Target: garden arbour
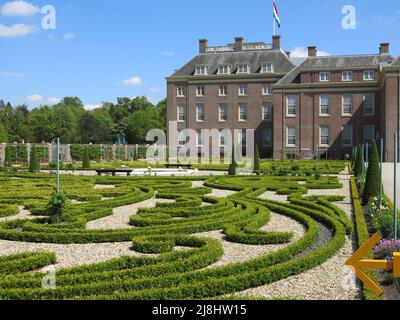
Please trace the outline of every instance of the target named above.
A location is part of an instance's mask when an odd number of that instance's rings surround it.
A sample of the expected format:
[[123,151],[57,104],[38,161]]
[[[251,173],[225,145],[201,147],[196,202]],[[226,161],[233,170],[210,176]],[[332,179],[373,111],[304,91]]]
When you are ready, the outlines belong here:
[[[188,299],[217,297],[274,282],[306,271],[326,261],[343,247],[346,234],[353,232],[352,224],[343,212],[330,201],[341,201],[340,197],[305,197],[308,187],[316,189],[340,187],[337,177],[323,177],[319,180],[309,177],[221,177],[197,178],[204,181],[204,187],[192,188],[192,178],[148,178],[144,179],[114,178],[91,178],[63,177],[62,184],[70,199],[78,199],[85,202],[72,205],[63,225],[48,225],[43,206],[52,188],[51,177],[41,176],[41,180],[31,175],[3,176],[2,183],[8,186],[0,198],[11,200],[13,193],[19,206],[26,206],[40,216],[35,220],[0,222],[0,239],[17,241],[69,244],[132,241],[132,248],[136,251],[152,255],[140,257],[124,257],[91,265],[59,270],[57,274],[57,287],[53,290],[45,290],[41,288],[42,273],[28,273],[53,261],[51,254],[42,253],[45,258],[11,273],[0,271],[3,276],[0,282],[0,299]],[[221,229],[227,241],[249,245],[286,244],[284,248],[255,259],[216,267],[211,266],[223,256],[221,242],[195,234]],[[174,200],[170,203],[158,203],[157,207],[141,209],[129,219],[130,228],[112,230],[89,230],[85,228],[87,222],[111,215],[113,208],[146,200],[154,197]],[[286,216],[302,224],[306,230],[304,236],[294,242],[291,232],[265,232],[260,229],[269,222],[271,212]],[[259,199],[258,196],[267,191],[290,195],[288,203]],[[312,247],[318,238],[320,225],[331,230],[331,240],[318,247]],[[208,196],[212,189],[232,190],[237,192],[225,199]],[[112,189],[94,189],[96,184],[116,186]],[[18,260],[21,265],[31,255],[27,254]],[[16,259],[12,257],[2,257],[3,261]],[[185,247],[185,250],[175,250],[174,247]]]

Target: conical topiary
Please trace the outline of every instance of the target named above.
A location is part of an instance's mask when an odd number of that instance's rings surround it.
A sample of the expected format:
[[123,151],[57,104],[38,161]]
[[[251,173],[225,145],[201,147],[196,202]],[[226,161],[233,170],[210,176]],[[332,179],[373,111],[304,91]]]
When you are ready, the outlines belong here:
[[82,169],[90,169],[91,166],[90,161],[90,156],[89,149],[87,146],[85,150],[82,166]]
[[377,146],[376,142],[374,141],[371,147],[368,170],[367,171],[365,184],[363,194],[363,204],[367,204],[371,198],[375,197],[379,197],[380,193],[381,182],[380,169],[380,164]]
[[37,151],[36,147],[34,144],[31,150],[29,166],[29,172],[32,173],[39,173],[40,171],[40,164],[38,160]]
[[237,165],[236,159],[236,155],[235,148],[233,145],[232,152],[232,159],[231,163],[229,167],[229,171],[228,172],[229,176],[233,176],[237,175],[238,163]]
[[365,165],[362,147],[360,144],[357,148],[356,155],[356,160],[354,166],[354,175],[359,178],[362,178],[364,174],[365,170]]
[[11,169],[13,165],[12,163],[12,159],[11,150],[10,148],[6,147],[5,153],[4,168],[7,169]]
[[133,160],[135,161],[138,161],[139,160],[137,148],[135,148],[133,156]]
[[254,156],[254,160],[252,161],[254,161],[253,166],[254,164],[254,172],[260,173],[259,172],[261,168],[260,163],[260,158],[258,145],[256,145],[255,148]]

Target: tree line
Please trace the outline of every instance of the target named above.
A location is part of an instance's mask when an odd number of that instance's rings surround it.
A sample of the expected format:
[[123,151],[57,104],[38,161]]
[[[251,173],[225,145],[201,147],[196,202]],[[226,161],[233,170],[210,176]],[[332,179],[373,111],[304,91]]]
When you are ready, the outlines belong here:
[[166,115],[167,109],[166,100],[161,101],[157,105],[153,105],[146,97],[128,98],[118,98],[116,103],[103,102],[100,108],[92,110],[85,110],[83,103],[78,97],[66,97],[53,106],[43,105],[31,110],[25,105],[13,106],[0,99],[0,143],[28,143],[49,143],[58,138],[65,144],[99,144],[116,143],[118,135],[124,134],[128,144],[146,144],[146,135],[148,131],[155,128],[166,130]]

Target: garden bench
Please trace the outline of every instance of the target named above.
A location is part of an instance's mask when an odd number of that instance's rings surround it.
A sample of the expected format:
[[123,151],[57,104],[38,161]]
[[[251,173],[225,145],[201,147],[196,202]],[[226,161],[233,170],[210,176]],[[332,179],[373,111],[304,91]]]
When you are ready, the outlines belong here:
[[177,169],[181,168],[186,169],[192,169],[193,165],[191,164],[165,164],[165,167],[169,169],[171,168],[175,168]]
[[97,175],[102,176],[102,174],[112,173],[112,176],[116,176],[117,173],[123,173],[128,175],[126,176],[131,176],[131,174],[133,170],[123,169],[99,169],[101,170],[96,170],[97,174]]

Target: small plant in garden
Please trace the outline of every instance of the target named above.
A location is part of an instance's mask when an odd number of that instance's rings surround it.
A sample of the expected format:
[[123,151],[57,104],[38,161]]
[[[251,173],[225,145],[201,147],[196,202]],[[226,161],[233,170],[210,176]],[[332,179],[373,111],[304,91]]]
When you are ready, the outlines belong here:
[[30,155],[29,170],[30,173],[39,173],[40,171],[40,164],[38,159],[37,150],[35,145],[33,145],[31,151]]
[[370,198],[379,196],[381,187],[380,168],[379,157],[376,142],[374,141],[371,148],[369,163],[368,169],[367,171],[365,185],[363,195],[363,203],[368,205]]
[[57,193],[58,192],[54,191],[47,205],[47,211],[50,217],[50,222],[54,224],[58,224],[62,222],[67,209],[67,198],[65,194],[61,193],[57,194]]
[[257,144],[255,147],[254,157],[254,161],[253,166],[254,164],[254,170],[255,172],[259,172],[261,167],[260,164],[260,162],[259,149]]
[[90,148],[86,147],[84,156],[82,165],[82,169],[90,169],[91,165],[90,164],[90,158],[89,149]]
[[378,244],[374,250],[375,255],[379,258],[382,259],[393,260],[393,253],[398,252],[400,252],[400,240],[388,239],[384,239],[386,240],[383,240]]
[[362,179],[363,175],[364,177],[365,167],[364,157],[363,154],[362,147],[360,144],[357,148],[356,155],[356,159],[353,170],[354,170],[354,174],[357,178]]
[[389,207],[385,199],[380,207],[380,200],[376,197],[372,197],[367,205],[367,209],[369,213],[371,218],[371,222],[374,228],[385,238],[390,238],[394,236],[394,219],[392,210]]

